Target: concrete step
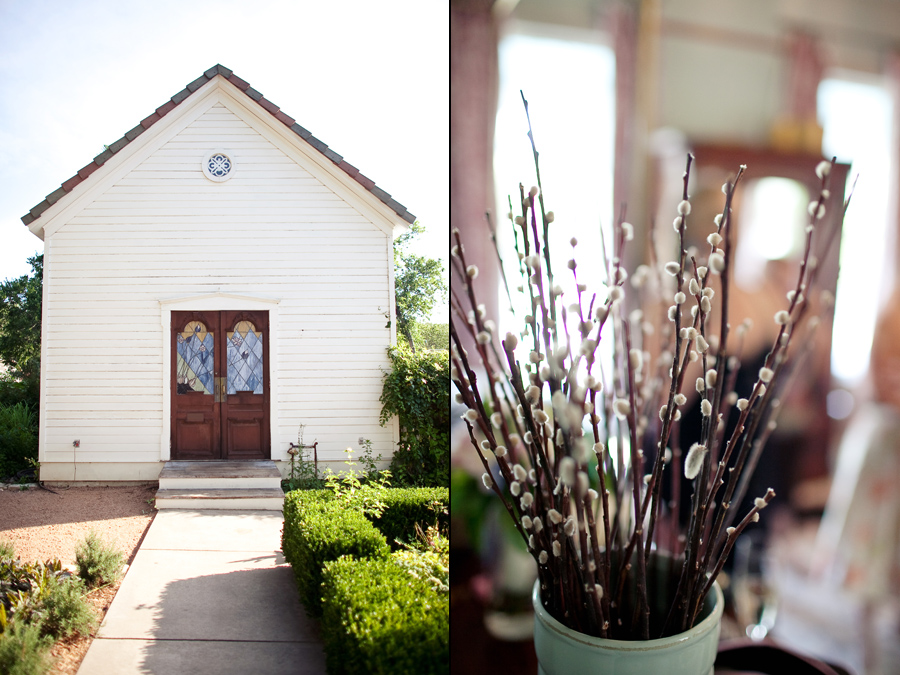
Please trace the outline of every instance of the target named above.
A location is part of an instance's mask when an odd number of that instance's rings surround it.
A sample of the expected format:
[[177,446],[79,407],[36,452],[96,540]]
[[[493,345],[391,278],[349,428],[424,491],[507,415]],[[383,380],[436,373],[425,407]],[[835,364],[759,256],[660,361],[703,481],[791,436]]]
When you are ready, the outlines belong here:
[[159,476],[159,489],[195,490],[200,489],[280,489],[282,476],[272,460],[260,460],[258,461],[170,461],[166,462]]
[[212,509],[235,510],[264,510],[281,511],[283,507],[284,493],[280,488],[250,489],[180,489],[162,488],[157,491],[155,504],[157,509]]

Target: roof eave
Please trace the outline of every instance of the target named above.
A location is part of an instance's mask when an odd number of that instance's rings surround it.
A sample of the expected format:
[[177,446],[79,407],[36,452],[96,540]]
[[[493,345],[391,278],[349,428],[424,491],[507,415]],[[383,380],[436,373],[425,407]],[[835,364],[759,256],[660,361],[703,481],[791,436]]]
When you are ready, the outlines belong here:
[[281,111],[279,107],[267,99],[227,67],[217,64],[190,83],[119,139],[105,148],[101,153],[21,218],[22,222],[39,238],[44,239],[43,223],[39,222],[43,213],[60,200],[64,198],[111,158],[208,82],[218,76],[231,83],[288,128],[327,158],[385,205],[400,219],[395,226],[408,229],[404,223],[413,224],[415,216],[351,164],[304,128],[291,117]]

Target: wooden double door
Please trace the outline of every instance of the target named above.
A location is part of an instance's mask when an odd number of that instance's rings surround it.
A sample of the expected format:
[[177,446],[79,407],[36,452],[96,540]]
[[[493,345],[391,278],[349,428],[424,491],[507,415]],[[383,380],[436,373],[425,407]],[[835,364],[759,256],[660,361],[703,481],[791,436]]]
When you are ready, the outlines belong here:
[[249,460],[270,459],[268,311],[173,311],[171,325],[171,457],[176,460]]

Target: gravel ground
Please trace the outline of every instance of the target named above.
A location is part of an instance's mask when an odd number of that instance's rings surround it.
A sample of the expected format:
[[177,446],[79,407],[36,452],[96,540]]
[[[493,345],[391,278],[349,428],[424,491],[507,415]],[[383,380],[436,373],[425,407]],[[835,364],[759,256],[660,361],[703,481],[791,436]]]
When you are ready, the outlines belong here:
[[[153,503],[156,486],[141,487],[90,487],[52,488],[53,492],[38,488],[22,490],[18,487],[0,488],[0,540],[12,543],[18,557],[25,561],[41,561],[58,558],[74,571],[76,547],[91,530],[126,553],[128,565],[132,561],[139,545],[156,512]],[[54,674],[75,675],[94,636],[90,635],[59,642],[53,648]],[[97,610],[99,624],[119,588],[117,584],[92,591],[87,598]]]
[[156,490],[155,486],[134,487],[88,487],[52,488],[53,492],[39,488],[23,490],[16,486],[0,490],[0,539],[13,543],[17,556],[24,561],[43,561],[50,558],[59,558],[64,565],[75,565],[75,546],[93,529],[101,538],[127,552],[129,564],[138,544],[156,512],[153,503]]

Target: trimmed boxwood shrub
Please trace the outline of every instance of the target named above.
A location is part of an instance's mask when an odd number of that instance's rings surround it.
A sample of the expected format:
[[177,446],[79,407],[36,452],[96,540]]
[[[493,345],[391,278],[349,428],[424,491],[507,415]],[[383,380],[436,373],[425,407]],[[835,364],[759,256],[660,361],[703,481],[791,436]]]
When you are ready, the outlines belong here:
[[423,530],[437,522],[440,529],[445,530],[449,527],[449,520],[446,512],[449,507],[449,488],[391,488],[381,497],[387,508],[381,517],[371,520],[375,526],[393,546],[395,539],[409,543],[416,539],[415,524],[418,523]]
[[324,572],[322,632],[326,655],[326,664],[329,675],[441,675],[449,672],[449,594],[433,592],[426,582],[412,576],[392,559],[360,560],[344,557],[326,564]]
[[285,519],[282,547],[286,558],[292,567],[302,602],[310,616],[321,616],[321,595],[322,569],[325,564],[344,555],[351,555],[362,558],[387,558],[390,554],[390,549],[383,535],[359,512],[342,508],[337,504],[326,503],[321,496],[290,499],[292,492],[285,501]]
[[333,495],[333,491],[326,489],[317,489],[315,490],[296,490],[289,492],[285,495],[283,510],[284,516],[285,527],[289,524],[297,521],[312,509],[320,510],[330,502]]
[[324,510],[330,502],[333,494],[330,490],[324,489],[316,490],[297,490],[289,492],[285,496],[283,508],[284,521],[282,529],[282,550],[287,561],[293,565],[299,554],[297,548],[298,538],[294,536],[287,536],[288,532],[294,530],[302,519],[308,514]]

